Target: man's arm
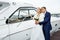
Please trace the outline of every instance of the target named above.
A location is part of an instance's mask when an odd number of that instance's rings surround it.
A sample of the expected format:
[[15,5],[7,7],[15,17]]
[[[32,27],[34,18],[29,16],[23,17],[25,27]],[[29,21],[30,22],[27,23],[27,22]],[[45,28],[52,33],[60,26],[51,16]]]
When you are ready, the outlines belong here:
[[47,13],[45,17],[43,22],[39,22],[40,25],[43,24],[47,23],[49,21],[51,16],[50,13]]

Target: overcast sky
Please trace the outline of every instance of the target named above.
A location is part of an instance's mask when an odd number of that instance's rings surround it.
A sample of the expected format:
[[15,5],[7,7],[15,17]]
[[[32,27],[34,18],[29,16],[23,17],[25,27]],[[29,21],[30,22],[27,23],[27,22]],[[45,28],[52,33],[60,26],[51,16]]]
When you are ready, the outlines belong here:
[[60,0],[0,0],[0,1],[11,2],[20,2],[18,3],[22,2],[25,3],[29,3],[35,6],[36,7],[40,7],[45,6],[49,12],[54,13],[60,13]]

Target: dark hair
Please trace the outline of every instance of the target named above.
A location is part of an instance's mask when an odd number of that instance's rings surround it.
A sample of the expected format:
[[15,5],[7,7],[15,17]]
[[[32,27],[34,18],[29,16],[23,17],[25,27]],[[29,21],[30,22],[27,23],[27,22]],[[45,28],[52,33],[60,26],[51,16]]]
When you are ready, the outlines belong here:
[[41,7],[45,9],[47,8],[45,7]]

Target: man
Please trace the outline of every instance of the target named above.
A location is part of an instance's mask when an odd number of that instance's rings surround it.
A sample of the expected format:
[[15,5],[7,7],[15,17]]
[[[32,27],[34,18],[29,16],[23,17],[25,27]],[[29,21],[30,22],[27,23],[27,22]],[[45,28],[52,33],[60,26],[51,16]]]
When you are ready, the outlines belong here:
[[50,13],[46,11],[46,7],[41,7],[41,12],[45,14],[44,21],[41,22],[37,21],[37,24],[42,25],[43,25],[43,31],[45,39],[46,40],[50,40],[50,30],[52,29],[50,19],[51,21],[51,14]]

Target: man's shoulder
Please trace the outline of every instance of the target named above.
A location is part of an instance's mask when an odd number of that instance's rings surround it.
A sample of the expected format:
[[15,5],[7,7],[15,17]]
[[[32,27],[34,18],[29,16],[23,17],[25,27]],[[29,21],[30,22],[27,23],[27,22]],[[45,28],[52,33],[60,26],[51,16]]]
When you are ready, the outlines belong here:
[[46,12],[46,14],[52,14],[50,12]]
[[46,12],[46,15],[51,15],[51,13],[50,12]]
[[51,13],[50,12],[46,12],[46,16],[51,16]]

